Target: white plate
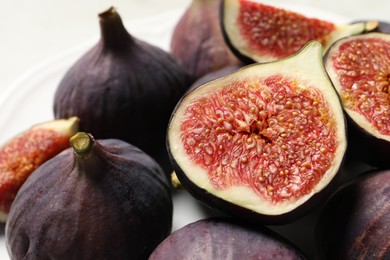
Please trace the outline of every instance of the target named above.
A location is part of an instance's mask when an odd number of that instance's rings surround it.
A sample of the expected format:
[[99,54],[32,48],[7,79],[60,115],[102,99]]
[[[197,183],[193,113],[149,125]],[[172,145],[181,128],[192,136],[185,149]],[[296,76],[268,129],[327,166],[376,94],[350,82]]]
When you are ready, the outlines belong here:
[[[54,93],[59,82],[67,70],[77,59],[97,42],[99,35],[94,38],[86,41],[75,48],[43,62],[27,71],[13,84],[7,88],[6,92],[0,97],[0,144],[20,132],[38,123],[53,119],[52,106]],[[147,19],[125,22],[125,26],[132,35],[162,48],[168,50],[173,28],[184,10],[174,10],[170,12]],[[174,195],[174,208],[173,231],[187,224],[214,214],[195,201],[188,193],[183,191]],[[292,224],[273,228],[287,237],[309,255],[312,241],[311,229],[313,224],[312,218],[308,216]],[[304,6],[285,4],[286,8],[314,17],[320,18],[339,23],[347,23],[349,19],[330,13]],[[0,225],[0,260],[9,259],[5,248],[4,227]]]

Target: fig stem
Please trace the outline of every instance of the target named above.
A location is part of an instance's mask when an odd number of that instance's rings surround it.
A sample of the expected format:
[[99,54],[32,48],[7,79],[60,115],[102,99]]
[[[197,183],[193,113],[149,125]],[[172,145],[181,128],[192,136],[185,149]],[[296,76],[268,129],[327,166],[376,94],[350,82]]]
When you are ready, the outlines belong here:
[[93,137],[89,134],[84,132],[78,132],[70,138],[70,144],[74,150],[75,154],[79,157],[84,158],[86,158],[91,154],[94,142],[94,141]]
[[124,26],[121,18],[114,7],[110,7],[110,8],[103,12],[98,14],[99,18],[101,35],[101,39],[103,46],[113,50],[121,50],[126,48],[129,46],[129,42],[133,42],[133,39]]

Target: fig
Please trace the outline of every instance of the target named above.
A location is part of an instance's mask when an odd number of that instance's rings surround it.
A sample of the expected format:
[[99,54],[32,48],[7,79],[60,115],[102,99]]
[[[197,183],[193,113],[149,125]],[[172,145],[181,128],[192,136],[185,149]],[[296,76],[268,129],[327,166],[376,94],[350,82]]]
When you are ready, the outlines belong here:
[[223,37],[220,25],[220,8],[221,0],[192,0],[182,16],[179,20],[174,28],[172,36],[170,49],[171,53],[176,59],[180,65],[195,80],[211,72],[216,71],[228,66],[244,65],[230,50],[226,44]]
[[95,139],[89,134],[80,131],[70,139],[71,147],[45,163],[30,176],[17,195],[11,208],[5,230],[7,249],[11,259],[146,259],[155,247],[170,233],[172,222],[172,201],[167,179],[163,176],[161,167],[148,155],[138,148],[118,139]]
[[283,237],[267,228],[262,226],[253,226],[225,217],[215,217],[200,220],[189,224],[174,232],[168,237],[154,250],[149,259],[154,260],[167,259],[171,260],[188,259],[213,259],[217,260],[234,259],[307,259],[302,252],[289,241]]
[[339,189],[336,194],[332,197],[323,210],[317,223],[315,231],[318,259],[390,259],[390,170],[373,170],[372,171],[361,174]]
[[339,175],[347,145],[344,117],[340,101],[326,73],[322,60],[323,46],[318,42],[312,41],[298,53],[290,57],[269,63],[249,65],[225,76],[208,82],[183,96],[173,112],[168,128],[167,145],[172,164],[180,182],[194,197],[213,208],[236,217],[267,224],[281,224],[289,222],[307,213],[324,199],[339,180]]
[[338,39],[354,34],[358,34],[375,29],[379,23],[375,21],[370,21],[351,24],[338,24],[328,21],[308,16],[280,7],[264,4],[257,1],[249,0],[224,0],[222,11],[222,27],[225,38],[234,53],[244,61],[249,62],[263,62],[272,61],[292,55],[298,51],[311,40],[315,40],[320,42],[324,45],[326,50],[329,45]]
[[347,37],[338,41],[331,46],[326,56],[325,66],[334,85],[341,98],[342,105],[346,113],[349,127],[348,135],[350,146],[350,152],[351,158],[365,162],[373,166],[386,167],[390,166],[390,153],[388,152],[390,148],[390,101],[389,89],[390,83],[390,34],[378,33],[369,33],[362,35],[358,35]]
[[96,139],[114,138],[126,141],[138,147],[153,157],[165,169],[170,170],[169,162],[165,147],[166,128],[172,111],[177,102],[191,83],[188,76],[170,54],[159,48],[149,44],[130,35],[123,25],[121,18],[115,8],[111,8],[99,14],[101,33],[99,42],[80,58],[67,72],[62,79],[57,88],[54,99],[54,113],[56,118],[75,116],[81,118],[80,131],[93,133]]
[[67,119],[53,120],[37,124],[16,135],[11,138],[0,147],[0,222],[5,222],[12,203],[17,193],[30,174],[42,164],[62,151],[69,147],[69,138],[76,133],[78,129],[79,119],[75,117]]

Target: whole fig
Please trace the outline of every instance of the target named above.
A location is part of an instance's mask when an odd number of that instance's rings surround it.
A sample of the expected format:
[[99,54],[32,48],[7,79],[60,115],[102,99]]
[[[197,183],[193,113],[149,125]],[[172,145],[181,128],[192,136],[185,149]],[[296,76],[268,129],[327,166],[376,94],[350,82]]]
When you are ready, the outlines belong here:
[[335,195],[329,201],[321,214],[315,231],[316,235],[316,247],[317,259],[390,259],[390,170],[372,170],[357,177],[339,189]]
[[101,33],[101,40],[74,64],[65,75],[57,88],[54,99],[54,113],[56,118],[62,118],[72,116],[80,117],[80,131],[93,133],[96,138],[117,138],[128,142],[138,147],[152,156],[165,168],[169,164],[165,146],[165,137],[166,127],[171,113],[178,100],[191,84],[187,75],[170,54],[157,47],[135,38],[128,33],[123,24],[120,16],[113,7],[106,11],[99,14]]
[[204,219],[189,224],[174,232],[161,243],[153,252],[150,257],[150,260],[167,260],[196,259],[211,259],[215,260],[236,259],[297,259],[307,259],[305,255],[294,245],[289,241],[283,237],[265,227],[259,226],[252,226],[227,217],[215,217],[213,218]]
[[176,25],[173,31],[170,48],[172,54],[189,75],[195,80],[211,72],[219,70],[228,66],[242,66],[243,64],[230,50],[224,40],[220,24],[220,8],[221,0],[192,0],[190,4]]
[[146,259],[153,249],[170,233],[172,222],[172,202],[169,185],[158,164],[141,150],[125,142],[116,139],[94,140],[91,135],[80,132],[71,138],[71,147],[45,163],[32,173],[17,195],[10,211],[5,230],[7,249],[11,259]]

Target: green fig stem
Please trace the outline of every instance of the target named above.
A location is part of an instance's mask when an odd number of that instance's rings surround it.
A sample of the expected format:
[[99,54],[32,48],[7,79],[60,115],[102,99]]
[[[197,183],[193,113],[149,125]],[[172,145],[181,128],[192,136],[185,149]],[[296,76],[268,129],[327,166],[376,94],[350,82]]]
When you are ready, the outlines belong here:
[[126,48],[129,46],[129,42],[133,42],[133,39],[124,26],[121,18],[114,7],[110,7],[109,9],[99,14],[100,27],[101,33],[101,39],[104,47],[114,50],[121,50]]
[[74,150],[74,152],[78,157],[83,158],[87,158],[92,152],[92,150],[94,145],[94,141],[93,137],[89,134],[84,132],[78,132],[70,138],[70,144]]

